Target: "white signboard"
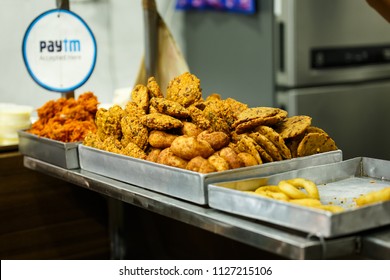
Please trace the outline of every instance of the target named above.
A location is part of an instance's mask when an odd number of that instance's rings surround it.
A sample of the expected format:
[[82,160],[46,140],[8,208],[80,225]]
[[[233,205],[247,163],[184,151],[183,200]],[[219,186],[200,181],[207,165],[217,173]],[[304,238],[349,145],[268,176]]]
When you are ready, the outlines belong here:
[[95,66],[97,53],[96,41],[92,32],[88,26],[79,16],[72,12],[67,10],[59,10],[57,9],[48,11],[40,15],[31,23],[26,32],[23,41],[22,49],[24,61],[28,71],[32,78],[41,86],[51,91],[66,92],[71,91],[81,86],[88,80],[92,73]]

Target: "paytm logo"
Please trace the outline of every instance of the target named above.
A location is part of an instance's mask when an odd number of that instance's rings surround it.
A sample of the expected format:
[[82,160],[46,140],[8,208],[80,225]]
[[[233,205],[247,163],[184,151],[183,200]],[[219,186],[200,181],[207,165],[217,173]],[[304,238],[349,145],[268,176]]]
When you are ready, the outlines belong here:
[[39,41],[39,45],[40,51],[41,53],[46,52],[51,52],[49,53],[56,52],[80,52],[81,50],[81,45],[79,40],[71,40],[66,39],[62,40],[58,40],[52,41],[53,40],[45,41]]

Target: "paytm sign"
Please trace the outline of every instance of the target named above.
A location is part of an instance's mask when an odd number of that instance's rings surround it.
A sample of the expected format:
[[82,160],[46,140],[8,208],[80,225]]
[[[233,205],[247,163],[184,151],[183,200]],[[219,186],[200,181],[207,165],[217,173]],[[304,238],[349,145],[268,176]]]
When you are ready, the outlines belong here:
[[92,73],[96,62],[97,52],[96,42],[92,32],[88,26],[79,16],[72,12],[67,10],[59,10],[57,9],[48,11],[40,15],[31,23],[26,32],[23,40],[22,51],[25,64],[28,71],[33,80],[43,87],[52,91],[65,92],[73,90],[81,86],[88,80]]

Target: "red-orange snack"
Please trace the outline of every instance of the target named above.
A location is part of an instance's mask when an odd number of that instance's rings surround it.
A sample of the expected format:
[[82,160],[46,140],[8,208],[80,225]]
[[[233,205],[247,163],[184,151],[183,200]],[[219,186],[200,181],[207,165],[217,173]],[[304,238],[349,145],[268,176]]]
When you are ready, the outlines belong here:
[[73,98],[60,98],[55,101],[53,100],[49,101],[37,110],[39,119],[31,125],[33,126],[27,131],[36,135],[64,142],[75,142],[82,141],[89,132],[96,132],[96,125],[94,121],[97,110],[98,101],[96,96],[91,92],[87,92],[79,96],[77,100]]

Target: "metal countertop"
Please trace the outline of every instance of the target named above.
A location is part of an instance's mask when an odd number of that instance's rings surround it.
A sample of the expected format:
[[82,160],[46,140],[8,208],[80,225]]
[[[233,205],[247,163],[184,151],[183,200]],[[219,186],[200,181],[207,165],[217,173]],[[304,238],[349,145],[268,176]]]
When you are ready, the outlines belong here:
[[194,226],[280,256],[292,259],[331,259],[348,257],[352,256],[357,257],[379,259],[390,259],[390,227],[349,236],[327,239],[315,236],[309,236],[305,233],[295,231],[225,213],[208,207],[195,204],[115,180],[80,169],[68,170],[30,157],[24,156],[24,163],[25,167],[66,181],[122,202],[128,203],[159,214]]

